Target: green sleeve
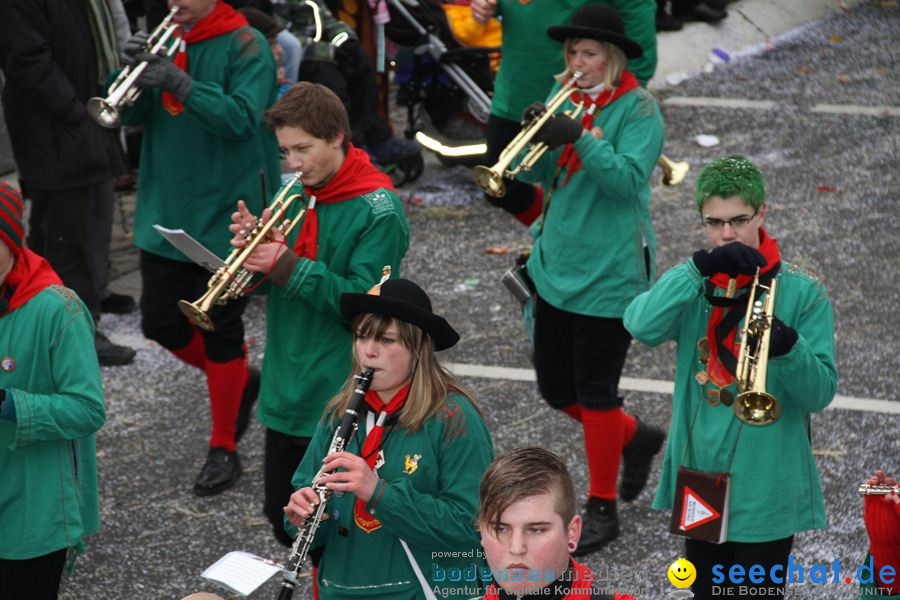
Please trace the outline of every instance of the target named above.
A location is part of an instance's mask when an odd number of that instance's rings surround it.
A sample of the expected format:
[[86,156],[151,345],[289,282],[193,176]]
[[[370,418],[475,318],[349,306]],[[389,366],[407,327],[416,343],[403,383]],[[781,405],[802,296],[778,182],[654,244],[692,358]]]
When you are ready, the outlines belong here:
[[228,64],[228,72],[225,78],[225,84],[194,79],[184,105],[186,110],[204,127],[227,140],[246,141],[255,137],[258,133],[262,113],[270,104],[276,84],[276,71],[272,55],[259,33],[253,30],[254,36],[232,35],[235,42],[229,49],[234,55]]
[[596,197],[608,197],[634,199],[645,187],[663,149],[664,137],[664,125],[658,108],[651,98],[641,96],[633,108],[623,129],[614,144],[605,139],[598,139],[586,131],[574,144],[575,149],[582,161],[585,170],[594,182],[598,192]]
[[10,447],[13,451],[36,443],[79,439],[90,435],[100,429],[106,420],[105,405],[98,361],[93,343],[93,328],[85,311],[72,315],[65,314],[69,320],[53,325],[58,332],[55,339],[50,343],[47,376],[53,379],[54,394],[39,394],[15,388],[8,390],[7,401],[14,400],[17,419],[16,424],[15,443]]
[[[795,403],[807,411],[812,412],[824,409],[832,400],[836,392],[837,380],[837,371],[834,355],[834,329],[832,308],[822,285],[817,282],[808,308],[801,313],[797,322],[790,325],[798,332],[798,339],[790,351],[783,356],[772,358],[769,362],[769,377],[776,378],[786,391],[788,397],[781,400]],[[776,290],[776,308],[775,312],[777,317],[777,294]]]
[[[391,481],[381,482],[372,497],[377,504],[369,503],[366,509],[374,514],[391,533],[420,548],[441,548],[463,550],[477,546],[479,542],[475,524],[480,479],[493,457],[492,443],[488,431],[481,418],[469,403],[460,401],[464,408],[458,419],[463,422],[445,424],[443,428],[463,428],[464,433],[455,437],[447,444],[440,440],[439,490],[436,495],[420,492],[413,485],[411,479],[401,477]],[[440,432],[441,438],[446,438],[446,429]]]
[[362,234],[349,262],[346,276],[335,273],[323,262],[304,257],[299,260],[286,284],[281,290],[281,297],[288,300],[298,300],[315,310],[339,319],[343,319],[339,304],[342,293],[363,293],[369,290],[374,283],[380,280],[384,265],[390,265],[396,275],[407,248],[409,240],[408,226],[402,216],[396,212],[389,212],[376,217]]
[[653,347],[677,337],[683,312],[700,298],[703,290],[703,279],[691,260],[674,267],[661,276],[651,289],[637,296],[626,309],[623,319],[625,328],[641,343]]
[[[334,433],[332,429],[327,425],[329,421],[320,421],[313,437],[305,453],[292,478],[292,486],[295,491],[311,485],[313,477],[317,474],[322,464],[322,460],[326,455]],[[330,520],[323,520],[318,529],[313,547],[320,546],[330,524]],[[291,523],[285,515],[284,520],[284,529],[292,538],[296,538],[299,532],[298,528]]]

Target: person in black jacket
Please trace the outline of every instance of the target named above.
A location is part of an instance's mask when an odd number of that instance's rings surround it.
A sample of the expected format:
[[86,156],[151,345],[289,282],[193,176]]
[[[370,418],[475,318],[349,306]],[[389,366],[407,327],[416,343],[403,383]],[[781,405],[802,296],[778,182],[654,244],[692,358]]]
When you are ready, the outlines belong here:
[[[106,0],[8,0],[0,4],[0,21],[4,29],[0,46],[0,64],[7,80],[2,96],[4,113],[21,184],[33,203],[29,247],[45,257],[67,286],[76,292],[97,321],[101,310],[101,289],[105,280],[114,199],[113,179],[124,170],[115,132],[103,129],[89,117],[85,104],[90,97],[103,95],[102,84],[109,72],[117,66],[117,46],[112,15]],[[95,345],[101,365],[127,364],[133,360],[135,350],[113,344],[100,332],[95,333]]]

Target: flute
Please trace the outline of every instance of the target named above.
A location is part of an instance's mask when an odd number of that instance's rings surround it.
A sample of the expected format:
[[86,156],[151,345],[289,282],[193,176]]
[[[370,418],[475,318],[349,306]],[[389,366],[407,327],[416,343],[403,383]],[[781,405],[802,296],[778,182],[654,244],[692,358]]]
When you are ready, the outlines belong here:
[[893,485],[893,486],[882,484],[878,485],[862,484],[859,487],[858,492],[862,495],[884,495],[892,493],[900,494],[900,485]]

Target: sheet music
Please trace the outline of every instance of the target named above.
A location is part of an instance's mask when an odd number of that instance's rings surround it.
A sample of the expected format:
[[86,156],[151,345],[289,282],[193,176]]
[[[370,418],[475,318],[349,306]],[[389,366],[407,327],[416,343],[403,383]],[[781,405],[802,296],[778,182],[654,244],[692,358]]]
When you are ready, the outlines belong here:
[[224,261],[193,238],[182,229],[169,229],[156,223],[153,227],[170,243],[194,262],[212,272],[214,272],[225,265]]
[[256,590],[274,575],[282,570],[282,567],[268,560],[247,552],[239,551],[232,551],[221,558],[202,573],[201,577],[226,588],[243,596],[247,596]]

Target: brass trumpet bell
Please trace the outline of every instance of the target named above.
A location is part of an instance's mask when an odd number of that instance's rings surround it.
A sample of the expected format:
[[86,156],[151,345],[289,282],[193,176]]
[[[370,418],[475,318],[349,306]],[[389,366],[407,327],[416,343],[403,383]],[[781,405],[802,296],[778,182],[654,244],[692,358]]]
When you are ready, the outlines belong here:
[[674,162],[663,154],[657,161],[663,172],[661,183],[666,186],[674,186],[680,184],[684,179],[689,169],[689,163],[684,161]]
[[[766,391],[767,371],[776,292],[776,280],[772,280],[768,287],[759,283],[759,270],[758,268],[749,292],[747,308],[742,329],[742,337],[736,371],[737,386],[740,391],[733,405],[733,410],[737,418],[746,425],[763,426],[771,424],[781,416],[781,406],[775,397]],[[767,291],[765,300],[758,299],[762,291]]]
[[733,406],[734,413],[739,420],[747,424],[759,426],[769,425],[777,420],[781,415],[781,406],[774,396],[765,392],[749,391],[738,394]]

